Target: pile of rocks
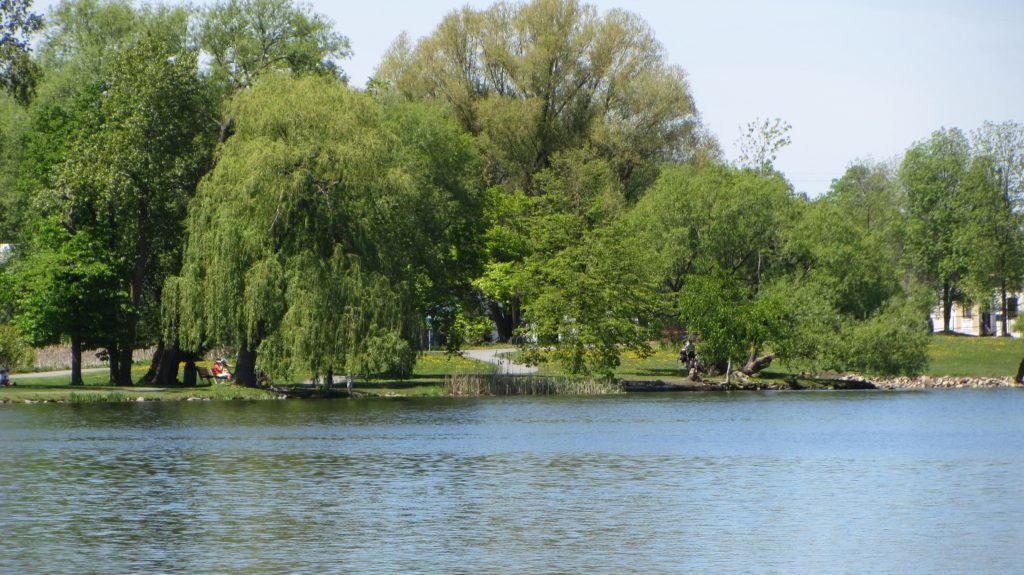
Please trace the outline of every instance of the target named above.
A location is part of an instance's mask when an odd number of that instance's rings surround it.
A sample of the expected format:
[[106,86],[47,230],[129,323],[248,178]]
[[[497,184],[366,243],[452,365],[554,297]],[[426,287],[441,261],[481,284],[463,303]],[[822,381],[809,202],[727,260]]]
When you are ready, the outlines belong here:
[[1019,387],[1012,377],[997,378],[993,377],[984,377],[920,376],[914,377],[871,378],[871,382],[879,389],[971,389]]

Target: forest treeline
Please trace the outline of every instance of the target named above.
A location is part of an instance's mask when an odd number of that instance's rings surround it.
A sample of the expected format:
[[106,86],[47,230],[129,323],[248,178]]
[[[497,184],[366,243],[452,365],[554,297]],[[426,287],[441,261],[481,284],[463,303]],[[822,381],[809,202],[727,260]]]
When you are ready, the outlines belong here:
[[702,122],[683,70],[670,62],[646,21],[624,9],[605,12],[575,0],[537,0],[450,12],[425,39],[398,37],[363,90],[349,86],[343,67],[351,45],[323,16],[292,0],[218,0],[203,8],[172,4],[142,5],[122,0],[64,0],[42,19],[22,0],[5,3],[0,52],[0,240],[6,244],[0,312],[0,363],[15,364],[31,347],[70,341],[77,383],[82,349],[108,349],[112,384],[131,385],[132,350],[156,346],[147,382],[169,384],[176,380],[179,362],[218,349],[231,350],[239,382],[254,383],[257,369],[283,379],[347,373],[400,376],[410,373],[427,327],[451,348],[492,338],[520,344],[534,362],[557,361],[570,373],[610,374],[624,351],[648,355],[657,341],[694,340],[703,369],[756,372],[776,360],[824,369],[913,374],[924,368],[930,310],[940,304],[948,330],[952,302],[977,302],[1006,320],[1024,280],[1024,127],[1015,122],[987,123],[969,132],[946,127],[911,145],[902,159],[887,163],[855,160],[821,198],[798,195],[772,162],[789,137],[784,121],[753,121],[742,136],[742,157],[730,163]]

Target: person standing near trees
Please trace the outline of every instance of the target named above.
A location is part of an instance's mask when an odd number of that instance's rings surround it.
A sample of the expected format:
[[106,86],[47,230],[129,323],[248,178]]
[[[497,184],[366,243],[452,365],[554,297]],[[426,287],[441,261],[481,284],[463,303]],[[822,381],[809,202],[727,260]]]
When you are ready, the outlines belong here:
[[683,348],[681,349],[679,359],[687,370],[690,369],[695,358],[695,353],[692,341],[687,340]]

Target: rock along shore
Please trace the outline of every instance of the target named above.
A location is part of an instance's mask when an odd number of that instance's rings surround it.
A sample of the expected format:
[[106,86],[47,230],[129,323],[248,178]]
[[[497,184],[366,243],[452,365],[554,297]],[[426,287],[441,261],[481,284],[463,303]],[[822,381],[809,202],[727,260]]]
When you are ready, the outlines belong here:
[[1012,377],[965,377],[943,376],[920,376],[916,377],[866,378],[858,378],[871,382],[878,389],[985,389],[1021,387],[1021,385],[1016,383]]
[[941,376],[897,377],[881,378],[850,374],[837,377],[781,381],[777,380],[767,381],[761,380],[739,381],[729,384],[716,381],[681,382],[649,381],[621,381],[623,389],[628,392],[646,392],[753,391],[816,390],[913,390],[936,389],[986,389],[1024,387],[1016,383],[1012,377],[963,377]]

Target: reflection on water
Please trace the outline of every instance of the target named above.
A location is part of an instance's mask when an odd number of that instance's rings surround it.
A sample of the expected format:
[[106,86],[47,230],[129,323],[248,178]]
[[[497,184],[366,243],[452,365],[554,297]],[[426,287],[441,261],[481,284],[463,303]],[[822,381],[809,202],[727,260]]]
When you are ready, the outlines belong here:
[[802,393],[547,399],[46,405],[12,405],[0,407],[0,573],[1016,573],[1024,572],[1024,391],[1005,390],[928,393]]

